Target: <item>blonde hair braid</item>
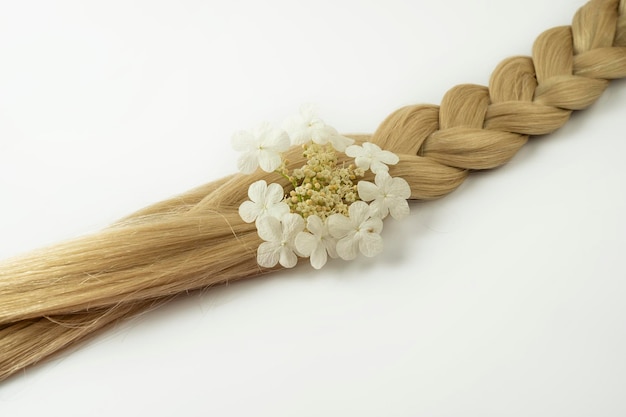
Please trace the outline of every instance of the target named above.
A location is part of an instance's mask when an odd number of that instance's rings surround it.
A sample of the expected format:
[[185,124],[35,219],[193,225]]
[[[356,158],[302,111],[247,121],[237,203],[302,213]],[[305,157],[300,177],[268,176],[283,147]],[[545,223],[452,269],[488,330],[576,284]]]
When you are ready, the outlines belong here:
[[[257,265],[254,248],[260,243],[254,225],[243,223],[236,209],[245,198],[248,185],[257,179],[270,179],[269,174],[259,172],[251,176],[233,175],[137,212],[99,233],[35,252],[23,257],[5,261],[0,266],[0,379],[42,359],[121,319],[139,314],[183,292],[266,273]],[[457,188],[471,171],[495,168],[509,161],[531,136],[547,134],[557,129],[567,121],[573,111],[588,107],[602,94],[609,80],[626,76],[626,0],[592,0],[576,12],[572,25],[550,29],[539,36],[534,45],[532,57],[515,57],[504,60],[495,70],[487,87],[475,85],[458,85],[446,93],[440,106],[422,105],[404,107],[391,114],[372,136],[354,137],[360,141],[370,140],[400,155],[400,162],[390,172],[407,180],[412,188],[411,199],[426,200],[441,197]],[[303,163],[299,149],[292,149],[288,157],[294,167]]]

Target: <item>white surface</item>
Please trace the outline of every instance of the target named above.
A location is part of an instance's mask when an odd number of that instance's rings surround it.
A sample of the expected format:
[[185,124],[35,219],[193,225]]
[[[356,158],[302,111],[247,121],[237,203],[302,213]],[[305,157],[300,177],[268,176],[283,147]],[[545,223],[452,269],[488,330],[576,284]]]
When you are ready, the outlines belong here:
[[[223,416],[551,416],[626,415],[625,276],[626,144],[623,123],[626,106],[626,83],[614,81],[596,105],[576,115],[557,133],[530,141],[506,167],[472,176],[458,191],[438,201],[413,205],[410,219],[385,223],[386,253],[372,260],[337,261],[317,273],[305,267],[187,297],[94,339],[76,351],[30,369],[0,385],[0,416],[218,415]],[[314,1],[146,1],[4,2],[0,4],[0,185],[0,256],[5,257],[98,229],[131,211],[235,171],[235,155],[229,148],[230,133],[265,120],[279,122],[307,102],[316,103],[323,118],[343,132],[370,132],[393,110],[409,103],[438,103],[447,89],[462,82],[485,84],[496,63],[509,56],[529,53],[534,39],[544,29],[569,23],[582,0],[479,1],[455,0],[437,2],[322,0]]]

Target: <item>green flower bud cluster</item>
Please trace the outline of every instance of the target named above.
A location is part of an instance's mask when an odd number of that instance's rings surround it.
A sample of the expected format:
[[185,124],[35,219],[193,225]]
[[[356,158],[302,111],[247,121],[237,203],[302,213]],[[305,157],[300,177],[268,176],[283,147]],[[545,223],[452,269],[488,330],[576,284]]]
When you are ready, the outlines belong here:
[[342,214],[348,216],[348,206],[359,199],[356,182],[364,175],[364,170],[356,167],[351,164],[347,166],[338,163],[336,151],[330,144],[322,145],[314,143],[303,144],[303,155],[307,160],[306,164],[290,173],[284,164],[277,170],[290,181],[294,189],[290,191],[284,200],[288,205],[291,212],[299,214],[305,219],[311,215],[317,215],[323,220],[333,214]]

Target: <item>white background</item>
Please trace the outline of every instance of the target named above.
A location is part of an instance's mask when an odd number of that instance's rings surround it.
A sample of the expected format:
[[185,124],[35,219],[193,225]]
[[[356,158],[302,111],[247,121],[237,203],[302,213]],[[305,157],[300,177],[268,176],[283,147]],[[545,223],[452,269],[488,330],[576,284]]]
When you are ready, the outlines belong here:
[[[589,109],[576,114],[559,132],[530,141],[506,167],[473,175],[455,192],[439,201],[413,204],[410,219],[385,224],[386,249],[382,256],[350,262],[334,261],[318,272],[307,266],[181,298],[158,310],[103,334],[78,349],[0,383],[0,416],[170,415],[263,416],[622,416],[626,414],[626,292],[624,254],[626,244],[625,83],[618,81]],[[96,230],[137,209],[235,171],[236,156],[229,146],[232,132],[266,120],[279,123],[305,103],[315,103],[325,121],[346,133],[368,133],[397,107],[415,103],[439,103],[446,90],[459,83],[486,84],[493,68],[506,56],[530,54],[532,42],[544,29],[569,23],[582,0],[534,0],[362,1],[350,0],[282,1],[48,1],[0,2],[0,254],[2,258]]]

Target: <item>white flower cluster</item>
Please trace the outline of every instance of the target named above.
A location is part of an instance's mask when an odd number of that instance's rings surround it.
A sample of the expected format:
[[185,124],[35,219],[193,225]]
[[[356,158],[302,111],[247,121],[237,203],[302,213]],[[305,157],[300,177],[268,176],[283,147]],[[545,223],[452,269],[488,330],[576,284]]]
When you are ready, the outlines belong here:
[[[239,169],[245,173],[253,173],[258,167],[267,172],[276,172],[289,181],[293,188],[287,194],[281,185],[260,180],[251,184],[248,191],[249,200],[240,204],[239,213],[244,222],[256,224],[258,235],[263,241],[257,251],[257,263],[263,267],[273,267],[279,264],[287,268],[295,266],[299,257],[309,257],[312,266],[318,269],[326,264],[328,257],[352,260],[360,253],[371,258],[382,251],[383,243],[380,234],[383,227],[382,219],[390,215],[395,219],[401,219],[409,214],[410,187],[404,179],[390,177],[387,166],[398,163],[398,156],[369,142],[353,146],[353,140],[343,136],[316,116],[311,107],[304,107],[300,114],[284,124],[283,129],[276,129],[265,123],[253,132],[237,132],[232,139],[233,147],[242,153],[238,161]],[[282,155],[292,144],[302,144],[307,162],[302,168],[289,171]],[[354,165],[339,164],[336,152],[343,152],[354,159]],[[353,183],[368,170],[375,174],[374,183],[362,180]]]

